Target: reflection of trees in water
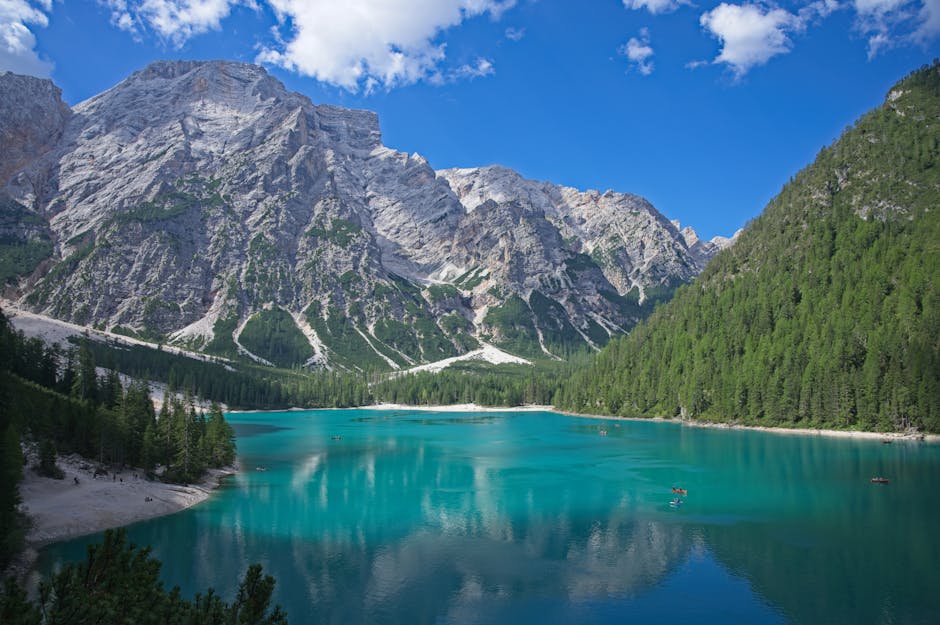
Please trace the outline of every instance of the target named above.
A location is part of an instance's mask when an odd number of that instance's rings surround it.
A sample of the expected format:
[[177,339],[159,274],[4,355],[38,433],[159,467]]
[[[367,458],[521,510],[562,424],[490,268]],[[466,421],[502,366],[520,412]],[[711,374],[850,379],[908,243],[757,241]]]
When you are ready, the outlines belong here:
[[[733,573],[747,578],[756,592],[780,608],[796,623],[862,624],[867,623],[936,623],[940,608],[936,585],[940,548],[935,523],[940,507],[930,494],[937,489],[936,465],[922,447],[902,442],[885,448],[877,441],[843,441],[824,438],[767,436],[741,432],[718,438],[689,437],[683,451],[693,466],[722,466],[711,458],[723,453],[728,473],[721,475],[713,495],[705,485],[694,492],[708,502],[700,508],[712,513],[719,504],[742,510],[746,507],[734,498],[746,498],[752,519],[731,524],[702,523],[703,539],[715,557]],[[890,487],[869,483],[871,475],[891,475]]]
[[797,623],[826,623],[851,625],[870,623],[936,624],[940,609],[940,599],[935,588],[937,563],[940,559],[935,526],[925,523],[906,523],[912,517],[905,513],[894,514],[882,506],[856,507],[846,506],[846,511],[832,518],[829,532],[822,532],[809,521],[772,523],[741,523],[730,526],[713,525],[703,529],[705,542],[716,558],[734,573],[744,575],[759,594],[782,609]]

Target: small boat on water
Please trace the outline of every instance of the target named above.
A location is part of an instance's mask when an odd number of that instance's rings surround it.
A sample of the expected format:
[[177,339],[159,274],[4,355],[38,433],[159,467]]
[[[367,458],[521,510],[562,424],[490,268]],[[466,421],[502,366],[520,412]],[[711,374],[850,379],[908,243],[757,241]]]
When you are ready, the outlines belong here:
[[339,435],[334,435],[330,438],[333,440],[340,440],[343,438]]
[[683,501],[681,498],[677,497],[671,500],[669,505],[672,507],[677,508],[682,505]]
[[672,492],[675,494],[685,496],[687,495],[687,489],[675,487],[672,487]]
[[888,484],[889,482],[888,478],[882,477],[878,476],[880,477],[872,477],[870,481],[873,483],[884,484]]
[[257,472],[258,471],[266,471],[267,469],[267,467],[263,465],[260,465],[256,467]]

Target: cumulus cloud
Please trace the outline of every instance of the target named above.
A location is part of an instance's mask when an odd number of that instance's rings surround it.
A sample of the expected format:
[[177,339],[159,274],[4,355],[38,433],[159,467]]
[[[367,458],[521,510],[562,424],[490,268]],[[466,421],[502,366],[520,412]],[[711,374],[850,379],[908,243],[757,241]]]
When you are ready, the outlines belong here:
[[626,56],[634,65],[639,73],[645,76],[649,75],[653,72],[654,64],[651,59],[654,54],[654,50],[650,45],[648,29],[642,28],[639,34],[639,38],[635,37],[630,38],[627,43],[619,49],[620,54]]
[[525,28],[516,28],[510,27],[505,30],[505,37],[512,41],[519,41],[524,38],[525,34]]
[[780,8],[769,8],[753,4],[738,5],[723,3],[700,16],[700,24],[721,42],[722,47],[720,52],[713,62],[727,64],[739,79],[754,67],[765,64],[772,57],[789,52],[792,46],[792,42],[789,37],[790,33],[803,30],[807,20]]
[[[792,35],[806,30],[807,26],[826,17],[838,10],[855,10],[855,29],[866,36],[869,59],[894,46],[914,43],[924,46],[940,37],[940,0],[851,0],[844,2],[837,0],[817,0],[792,13],[772,5],[752,3],[738,5],[723,3],[700,16],[700,24],[722,43],[722,50],[712,63],[726,63],[739,79],[754,67],[764,64],[773,57],[791,51],[793,44]],[[696,67],[704,62],[692,62],[689,67]]]
[[263,48],[256,60],[275,65],[354,91],[377,84],[390,88],[426,79],[439,82],[443,80],[440,67],[445,58],[445,45],[435,40],[441,32],[471,17],[487,14],[496,19],[515,4],[515,0],[357,0],[354,6],[329,0],[268,0],[275,11],[283,29],[289,31],[281,45]]
[[0,70],[43,77],[48,77],[51,73],[53,66],[50,62],[40,58],[35,49],[36,41],[32,28],[48,26],[48,17],[46,12],[51,11],[51,0],[42,0],[31,3],[26,0],[0,0]]
[[657,14],[673,12],[678,9],[680,5],[691,5],[691,0],[623,0],[624,7],[631,10],[638,10],[645,9],[652,14]]
[[220,29],[222,20],[230,15],[233,6],[240,4],[254,4],[250,2],[239,2],[239,0],[102,0],[111,10],[111,20],[114,25],[123,30],[138,34],[141,27],[146,27],[180,46],[193,36],[212,30]]

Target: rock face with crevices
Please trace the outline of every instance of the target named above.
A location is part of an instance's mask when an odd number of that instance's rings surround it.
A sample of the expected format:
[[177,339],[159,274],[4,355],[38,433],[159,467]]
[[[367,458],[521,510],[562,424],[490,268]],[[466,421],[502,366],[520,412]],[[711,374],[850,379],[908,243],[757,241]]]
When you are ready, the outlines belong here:
[[57,143],[70,116],[70,109],[61,99],[61,90],[50,81],[6,72],[0,75],[0,110],[3,114],[0,118],[0,186],[4,186],[13,174],[26,168],[37,158],[49,150]]
[[[227,62],[157,62],[136,73],[113,88],[69,109],[51,82],[7,74],[0,76],[0,180],[5,200],[52,233],[48,257],[7,280],[23,306],[58,318],[144,337],[176,341],[207,352],[231,355],[250,352],[238,338],[244,334],[289,345],[275,355],[302,354],[305,363],[348,369],[394,369],[465,353],[486,339],[523,355],[558,355],[590,345],[598,347],[642,318],[652,301],[695,275],[718,247],[702,248],[639,196],[578,190],[523,179],[512,170],[496,167],[435,172],[424,158],[384,147],[375,113],[314,104],[302,94],[292,93],[258,66]],[[291,317],[296,328],[280,328]]]

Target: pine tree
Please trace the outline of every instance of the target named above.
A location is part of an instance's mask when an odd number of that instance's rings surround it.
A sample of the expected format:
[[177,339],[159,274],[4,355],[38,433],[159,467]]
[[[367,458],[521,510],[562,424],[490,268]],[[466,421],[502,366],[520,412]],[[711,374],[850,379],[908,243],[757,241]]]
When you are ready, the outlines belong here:
[[33,603],[11,577],[0,591],[0,621],[5,625],[96,625],[104,624],[165,625],[170,623],[192,625],[287,625],[287,618],[280,606],[270,607],[276,581],[270,576],[263,576],[260,564],[249,567],[234,601],[228,605],[210,589],[204,595],[200,593],[190,602],[182,598],[178,587],[166,592],[159,576],[161,563],[150,555],[150,549],[127,544],[126,533],[124,529],[106,531],[101,544],[89,546],[85,562],[69,564],[49,579],[40,582],[38,599]]
[[95,363],[89,344],[89,339],[85,335],[81,341],[79,348],[77,357],[78,361],[78,367],[74,381],[71,388],[71,395],[81,400],[85,400],[95,403],[98,401],[98,382]]
[[20,499],[18,488],[18,482],[22,479],[23,459],[19,436],[14,423],[9,423],[3,432],[2,447],[2,456],[0,456],[0,570],[2,570],[12,555],[18,551],[22,535],[19,525],[16,512]]
[[226,421],[218,404],[213,402],[210,408],[209,417],[206,428],[206,437],[210,466],[221,467],[231,465],[235,459],[235,433],[231,426]]

